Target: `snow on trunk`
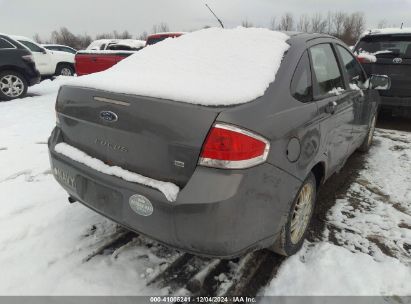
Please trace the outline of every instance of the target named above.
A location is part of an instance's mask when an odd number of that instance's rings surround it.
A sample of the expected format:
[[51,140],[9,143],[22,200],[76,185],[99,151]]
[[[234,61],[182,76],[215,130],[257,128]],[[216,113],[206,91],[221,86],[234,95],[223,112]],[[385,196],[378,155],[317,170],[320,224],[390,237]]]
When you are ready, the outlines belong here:
[[210,106],[215,106],[240,104],[252,101],[264,94],[270,84],[274,81],[283,57],[289,46],[286,42],[289,38],[286,34],[265,29],[239,27],[234,29],[225,29],[211,28],[187,34],[177,38],[170,38],[160,43],[147,47],[122,61],[110,69],[103,72],[80,77],[72,82],[73,86],[87,87],[121,93],[160,98],[195,104]]
[[75,161],[83,164],[99,172],[109,175],[115,176],[123,179],[130,182],[137,183],[156,189],[162,192],[170,202],[174,202],[176,199],[179,192],[179,187],[172,183],[155,180],[133,172],[129,171],[117,166],[111,166],[107,165],[102,161],[98,159],[92,157],[80,150],[65,143],[60,143],[55,146],[55,151]]

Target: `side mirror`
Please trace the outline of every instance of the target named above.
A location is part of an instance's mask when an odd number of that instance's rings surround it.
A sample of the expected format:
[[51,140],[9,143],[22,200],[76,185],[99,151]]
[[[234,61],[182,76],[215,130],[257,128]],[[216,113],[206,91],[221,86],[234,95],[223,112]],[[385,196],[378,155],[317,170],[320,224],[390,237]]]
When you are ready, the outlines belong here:
[[383,75],[372,75],[369,79],[369,87],[370,89],[381,90],[389,90],[391,87],[391,81],[390,77]]
[[43,54],[47,54],[47,50],[46,49],[42,49],[42,51],[41,51]]

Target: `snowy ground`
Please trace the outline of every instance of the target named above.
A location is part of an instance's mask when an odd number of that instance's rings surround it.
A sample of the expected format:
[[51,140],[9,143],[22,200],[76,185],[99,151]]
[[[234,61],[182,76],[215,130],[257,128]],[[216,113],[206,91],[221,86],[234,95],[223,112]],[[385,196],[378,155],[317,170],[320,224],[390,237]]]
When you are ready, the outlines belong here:
[[[26,99],[0,103],[0,192],[2,196],[0,200],[0,295],[152,295],[167,294],[170,289],[164,286],[146,284],[182,254],[140,237],[130,238],[125,245],[108,252],[102,249],[110,240],[117,239],[126,232],[113,223],[79,204],[67,204],[67,194],[57,185],[50,173],[46,141],[55,123],[54,104],[59,84],[67,80],[60,78],[52,82],[48,80],[30,89]],[[411,295],[411,133],[379,129],[365,166],[346,194],[338,198],[334,206],[326,215],[327,227],[317,241],[306,242],[303,249],[296,255],[283,261],[271,283],[259,293],[272,295]],[[231,282],[224,273],[215,278],[223,287]],[[229,273],[241,268],[241,259],[239,263],[230,262]],[[211,260],[210,265],[217,265],[219,261]]]

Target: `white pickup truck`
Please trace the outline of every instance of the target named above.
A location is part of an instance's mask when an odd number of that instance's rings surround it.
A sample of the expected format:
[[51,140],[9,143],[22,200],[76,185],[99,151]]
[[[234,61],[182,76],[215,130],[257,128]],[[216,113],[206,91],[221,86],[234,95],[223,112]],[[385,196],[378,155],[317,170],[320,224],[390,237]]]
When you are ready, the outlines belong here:
[[30,39],[26,37],[18,36],[11,36],[9,37],[21,43],[25,47],[32,52],[36,66],[40,73],[43,78],[58,75],[73,76],[75,73],[75,68],[74,64],[75,60],[75,55],[66,52],[58,51],[54,51],[48,50],[42,46]]

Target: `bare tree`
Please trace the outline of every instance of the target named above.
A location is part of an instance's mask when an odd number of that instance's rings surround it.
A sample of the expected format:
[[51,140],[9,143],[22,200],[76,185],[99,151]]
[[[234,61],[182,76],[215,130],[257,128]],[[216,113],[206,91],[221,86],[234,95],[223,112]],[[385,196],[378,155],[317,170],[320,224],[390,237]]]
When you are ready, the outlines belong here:
[[33,36],[33,40],[40,44],[42,44],[46,42],[44,41],[43,41],[38,33],[37,33]]
[[331,35],[333,31],[332,14],[330,11],[327,14],[327,28],[326,32]]
[[310,22],[309,16],[305,14],[301,15],[297,24],[297,30],[301,32],[310,32],[311,28],[310,27],[311,23]]
[[278,29],[284,31],[292,31],[294,28],[294,18],[292,14],[290,13],[285,13],[281,18],[279,26],[278,24]]
[[350,45],[354,44],[359,38],[361,34],[365,31],[365,23],[366,23],[364,14],[359,12],[350,15],[346,15],[343,25],[343,32],[340,38],[346,43]]
[[132,35],[126,30],[121,33],[120,33],[115,30],[114,32],[113,30],[113,35],[115,39],[131,39],[132,37]]
[[168,23],[161,22],[163,23],[153,25],[152,30],[152,32],[153,34],[161,32],[169,32],[170,30],[168,25],[166,24]]
[[138,37],[137,39],[142,40],[147,40],[148,34],[146,31],[143,31]]
[[383,19],[384,20],[380,20],[377,26],[378,29],[386,28],[388,23],[387,24],[387,20]]
[[96,35],[96,40],[105,39],[114,39],[114,34],[112,33],[101,33]]
[[346,14],[343,12],[335,12],[332,19],[333,29],[333,35],[334,35],[339,38],[341,38],[343,34],[344,24],[346,18]]
[[363,33],[364,33],[365,29],[366,20],[365,19],[364,13],[360,12],[358,12],[352,14],[353,30],[353,37],[354,41],[352,42],[356,42]]
[[268,27],[272,30],[275,30],[277,28],[276,23],[276,17],[272,17],[270,23],[270,27]]
[[254,27],[253,23],[252,23],[247,20],[243,21],[242,22],[242,27],[249,28]]
[[316,13],[311,16],[311,31],[315,33],[325,33],[327,28],[327,20],[323,18],[322,14],[320,13]]

